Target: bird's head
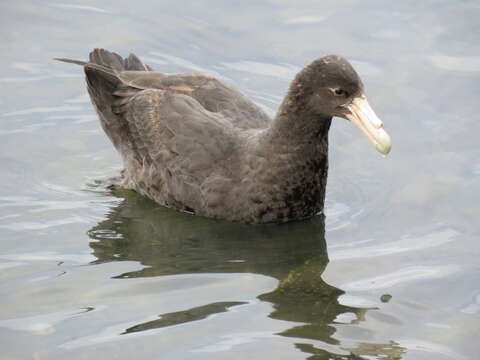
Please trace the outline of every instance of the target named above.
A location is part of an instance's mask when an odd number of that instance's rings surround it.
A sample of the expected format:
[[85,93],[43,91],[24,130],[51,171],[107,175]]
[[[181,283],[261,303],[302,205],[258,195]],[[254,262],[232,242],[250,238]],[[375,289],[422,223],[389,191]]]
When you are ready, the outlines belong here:
[[335,116],[344,118],[355,124],[368,138],[374,145],[378,151],[385,155],[389,153],[391,146],[391,139],[383,127],[383,123],[377,116],[369,104],[365,95],[362,81],[350,63],[342,57],[334,55],[329,55],[316,60],[299,73],[296,80],[292,85],[301,88],[301,92],[305,97],[304,106],[308,108],[309,113],[313,113],[325,117]]

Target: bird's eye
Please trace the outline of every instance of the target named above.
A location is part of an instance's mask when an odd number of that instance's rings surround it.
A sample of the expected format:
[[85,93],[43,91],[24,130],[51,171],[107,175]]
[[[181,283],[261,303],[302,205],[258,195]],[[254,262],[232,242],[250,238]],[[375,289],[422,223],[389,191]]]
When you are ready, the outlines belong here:
[[348,97],[348,93],[345,91],[341,89],[335,89],[334,91],[335,95],[339,96],[343,96]]

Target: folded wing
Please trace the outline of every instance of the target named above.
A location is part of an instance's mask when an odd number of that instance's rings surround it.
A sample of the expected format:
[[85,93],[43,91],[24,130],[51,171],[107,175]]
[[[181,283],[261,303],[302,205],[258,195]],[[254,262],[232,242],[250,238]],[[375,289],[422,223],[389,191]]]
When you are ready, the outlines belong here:
[[155,72],[133,55],[123,60],[119,55],[98,48],[91,53],[89,62],[62,59],[66,61],[84,65],[89,93],[105,131],[123,158],[125,167],[122,185],[136,190],[163,204],[186,210],[213,209],[218,199],[225,199],[225,195],[235,177],[231,172],[233,162],[240,157],[234,155],[241,151],[242,131],[266,128],[271,120],[259,107],[238,91],[209,76],[190,74],[167,75]]

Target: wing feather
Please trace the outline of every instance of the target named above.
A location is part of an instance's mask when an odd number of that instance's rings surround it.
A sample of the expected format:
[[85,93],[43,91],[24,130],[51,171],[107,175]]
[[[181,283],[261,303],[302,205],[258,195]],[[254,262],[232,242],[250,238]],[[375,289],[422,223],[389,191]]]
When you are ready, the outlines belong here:
[[[238,137],[232,124],[222,116],[208,111],[192,97],[163,90],[149,89],[140,92],[131,99],[125,116],[131,130],[131,136],[137,149],[141,153],[142,163],[137,165],[143,169],[134,171],[134,174],[141,174],[149,196],[168,204],[175,204],[176,208],[180,204],[192,209],[203,207],[204,204],[215,197],[201,191],[205,184],[221,180],[223,186],[232,178],[224,164],[235,151],[238,145]],[[169,198],[158,199],[165,195]],[[212,187],[208,186],[210,193]]]
[[213,211],[231,198],[230,190],[240,167],[234,164],[242,159],[242,144],[252,129],[265,129],[272,121],[263,110],[239,91],[210,76],[191,74],[163,74],[154,71],[133,54],[125,59],[116,54],[103,49],[95,49],[90,53],[89,62],[67,59],[59,60],[84,66],[89,93],[105,131],[123,158],[125,167],[120,184],[133,189],[161,203],[185,210],[202,209],[202,215],[210,216],[207,211]]
[[191,96],[209,112],[220,113],[236,127],[240,129],[266,128],[271,122],[271,118],[257,105],[241,92],[212,77],[203,75],[191,74],[165,74],[153,72],[137,71],[124,71],[118,75],[123,83],[133,88],[146,89],[163,89],[175,93]]

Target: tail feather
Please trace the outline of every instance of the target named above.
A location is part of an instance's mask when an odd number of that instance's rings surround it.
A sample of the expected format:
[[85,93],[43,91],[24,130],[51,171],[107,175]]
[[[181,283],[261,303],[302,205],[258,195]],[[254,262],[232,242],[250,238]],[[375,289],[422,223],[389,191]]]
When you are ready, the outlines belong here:
[[89,56],[90,63],[96,64],[108,68],[110,68],[118,72],[123,71],[153,71],[150,67],[142,62],[135,54],[131,54],[126,58],[124,59],[119,55],[113,52],[110,52],[104,49],[94,49]]
[[126,70],[123,58],[114,52],[110,52],[104,49],[94,49],[89,55],[89,62],[95,64],[120,72]]
[[126,70],[141,71],[153,71],[153,69],[149,66],[141,61],[135,54],[131,53],[128,58],[124,59],[124,63]]
[[152,71],[152,69],[142,62],[138,57],[133,54],[124,59],[116,53],[101,49],[94,49],[89,55],[89,61],[85,61],[62,58],[56,58],[55,60],[79,65],[83,66],[86,76],[87,88],[93,104],[99,116],[103,129],[119,152],[123,155],[129,156],[137,154],[136,147],[132,141],[129,126],[126,119],[122,115],[127,104],[125,97],[129,97],[135,94],[139,90],[127,87],[119,77],[121,72],[126,71]]

